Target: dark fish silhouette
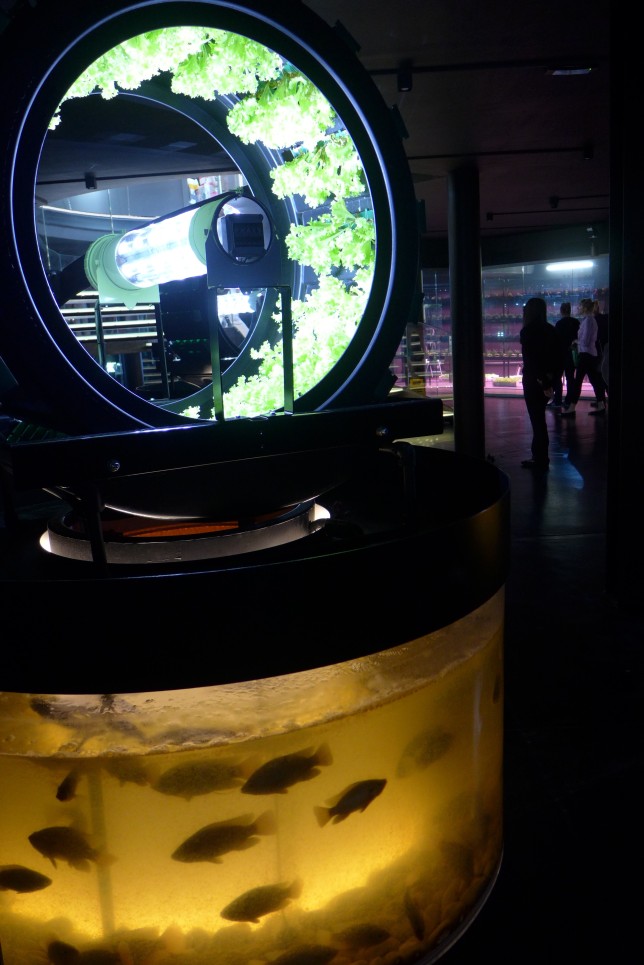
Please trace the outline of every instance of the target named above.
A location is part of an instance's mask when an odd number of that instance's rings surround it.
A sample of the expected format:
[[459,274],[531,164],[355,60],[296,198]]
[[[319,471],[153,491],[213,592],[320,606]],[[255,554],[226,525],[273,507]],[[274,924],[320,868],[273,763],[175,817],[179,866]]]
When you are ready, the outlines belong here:
[[121,956],[118,952],[114,952],[107,949],[89,949],[81,952],[78,961],[80,965],[122,965],[123,960]]
[[409,889],[406,889],[403,898],[404,907],[413,932],[416,938],[420,941],[425,937],[425,924],[423,916]]
[[323,945],[307,944],[286,952],[271,961],[271,965],[327,965],[332,959],[336,957],[338,950]]
[[52,880],[46,876],[38,872],[21,865],[14,864],[0,866],[0,891],[7,890],[12,890],[21,893],[27,893],[43,889],[51,884]]
[[185,862],[209,861],[215,863],[221,863],[221,856],[231,851],[248,849],[259,842],[258,835],[274,834],[277,830],[274,815],[270,812],[266,812],[255,819],[250,814],[226,821],[209,824],[193,834],[176,849],[171,856],[175,860]]
[[342,793],[336,803],[328,807],[314,807],[314,813],[321,828],[331,820],[335,823],[345,820],[349,815],[357,811],[363,812],[372,801],[381,794],[387,782],[386,779],[374,779],[357,782],[351,785]]
[[134,708],[123,700],[116,701],[114,695],[102,695],[100,702],[100,708],[96,713],[88,712],[88,707],[81,705],[70,706],[67,702],[58,704],[56,699],[47,700],[41,697],[35,697],[30,700],[30,708],[40,716],[57,722],[76,731],[81,735],[80,746],[92,735],[114,730],[142,739],[144,736],[131,719],[124,717]]
[[335,934],[332,937],[339,942],[354,950],[365,948],[377,945],[383,942],[390,937],[390,932],[380,926],[367,923],[350,926]]
[[453,741],[453,735],[438,726],[417,734],[407,745],[400,759],[397,769],[397,777],[404,777],[416,770],[423,770],[443,756],[449,749]]
[[441,841],[439,846],[442,854],[451,871],[459,875],[466,880],[471,880],[474,874],[474,853],[471,847],[456,842],[448,841]]
[[328,765],[332,763],[332,756],[328,745],[324,744],[315,751],[309,748],[299,753],[293,753],[275,758],[267,762],[254,771],[241,789],[243,793],[259,794],[286,793],[287,788],[298,782],[310,780],[320,773],[319,767]]
[[67,943],[55,940],[49,943],[47,950],[47,955],[48,961],[54,965],[77,965],[80,961],[80,953],[78,949]]
[[108,773],[117,779],[121,785],[128,783],[132,783],[142,786],[149,784],[150,780],[147,772],[143,764],[135,758],[127,757],[122,757],[107,758],[103,760],[103,766]]
[[53,826],[42,829],[31,834],[28,838],[33,847],[52,862],[53,866],[57,868],[56,859],[65,860],[70,866],[80,870],[87,871],[90,867],[89,862],[102,863],[112,859],[102,854],[90,845],[85,835],[72,827],[64,826]]
[[118,953],[105,949],[89,949],[81,952],[76,947],[62,941],[52,941],[47,948],[48,961],[53,965],[119,965],[123,961]]
[[245,763],[230,759],[183,763],[164,772],[152,786],[156,790],[164,794],[182,797],[189,800],[193,797],[215,791],[239,787],[248,773]]
[[78,784],[81,774],[80,768],[75,768],[70,771],[57,788],[56,797],[59,801],[64,802],[72,799],[75,797]]
[[244,893],[227,905],[220,913],[222,918],[233,921],[258,923],[260,917],[282,909],[294,898],[300,897],[302,887],[302,881],[298,879],[290,883],[281,883],[256,887]]

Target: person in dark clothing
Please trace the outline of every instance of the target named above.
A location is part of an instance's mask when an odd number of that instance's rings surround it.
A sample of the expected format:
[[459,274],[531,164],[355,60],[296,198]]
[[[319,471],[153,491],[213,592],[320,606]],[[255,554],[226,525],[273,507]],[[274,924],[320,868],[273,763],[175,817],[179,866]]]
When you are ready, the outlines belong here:
[[[598,368],[603,381],[606,395],[608,395],[608,381],[607,377],[608,365],[608,315],[600,310],[599,300],[593,300],[593,312],[597,325],[597,334]],[[590,405],[594,408],[598,408],[597,399]]]
[[[554,409],[559,409],[564,405],[568,404],[575,377],[575,364],[572,347],[577,338],[580,324],[579,319],[571,315],[571,303],[563,302],[560,306],[561,316],[555,324],[555,330],[559,339],[561,354],[561,362],[560,367],[555,374],[555,380],[553,386],[553,397],[548,406]],[[563,390],[563,380],[565,376],[566,394],[564,399]]]
[[549,470],[549,438],[545,412],[548,400],[553,394],[553,385],[560,358],[560,343],[554,327],[547,320],[547,309],[545,299],[538,297],[532,297],[525,303],[523,311],[523,326],[520,332],[520,339],[523,360],[522,379],[524,397],[533,432],[531,447],[532,458],[521,462],[523,468],[541,472]]

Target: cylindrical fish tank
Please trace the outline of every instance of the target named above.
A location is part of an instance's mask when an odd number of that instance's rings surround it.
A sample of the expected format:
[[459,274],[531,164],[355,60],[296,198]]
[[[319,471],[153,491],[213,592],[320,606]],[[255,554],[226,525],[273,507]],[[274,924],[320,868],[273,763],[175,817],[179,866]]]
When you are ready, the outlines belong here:
[[[46,593],[39,576],[12,587],[20,609],[34,592],[48,613],[25,617],[28,639],[44,638],[3,677],[15,684],[0,695],[0,825],[2,832],[0,940],[5,965],[71,961],[203,965],[227,962],[431,963],[443,955],[477,915],[495,882],[502,856],[504,580],[507,569],[508,481],[491,465],[430,448],[413,447],[416,488],[422,497],[410,519],[395,457],[381,454],[367,473],[327,493],[320,502],[337,515],[323,528],[283,546],[197,566],[180,576],[160,569],[92,579],[86,561],[54,560]],[[84,633],[55,608],[71,587]],[[84,679],[111,692],[77,692]],[[135,687],[114,692],[120,678]],[[139,689],[146,677],[160,689]]]
[[[498,874],[503,848],[502,794],[504,589],[509,557],[509,482],[493,465],[427,443],[443,431],[442,400],[395,396],[389,367],[407,324],[420,307],[418,214],[398,115],[384,104],[340,24],[332,28],[299,3],[276,5],[269,0],[107,0],[63,18],[54,6],[17,5],[0,37],[0,74],[16,96],[1,116],[0,275],[4,299],[0,323],[0,585],[5,611],[0,697],[0,964],[10,965],[429,965],[446,953],[482,908]],[[210,176],[171,184],[152,212],[129,211],[137,183],[159,180],[122,149],[119,163],[90,149],[89,121],[104,124],[121,146],[144,139],[150,112],[164,117],[176,154],[160,168],[186,172],[192,139],[206,144],[199,156]],[[156,365],[154,386],[139,384],[145,357]],[[191,380],[173,377],[191,351]],[[70,306],[80,300],[88,320],[79,323]],[[156,147],[144,162],[161,164]]]

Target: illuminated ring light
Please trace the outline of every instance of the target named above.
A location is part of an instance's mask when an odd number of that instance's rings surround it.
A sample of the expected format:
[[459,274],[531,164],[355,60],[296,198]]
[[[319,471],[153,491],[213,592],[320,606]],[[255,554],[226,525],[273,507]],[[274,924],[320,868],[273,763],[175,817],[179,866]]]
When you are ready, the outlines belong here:
[[[58,10],[45,7],[19,9],[1,37],[3,53],[0,66],[6,91],[18,91],[0,126],[4,145],[1,209],[8,230],[3,234],[1,263],[3,300],[0,328],[0,400],[8,413],[67,433],[79,434],[181,425],[193,421],[169,408],[148,402],[118,383],[82,347],[64,319],[42,263],[34,216],[34,192],[39,158],[50,121],[70,86],[101,54],[128,39],[162,27],[193,25],[213,27],[248,37],[268,47],[301,71],[327,98],[356,147],[366,178],[376,229],[376,252],[372,286],[362,317],[345,352],[320,381],[295,400],[296,412],[369,403],[386,395],[388,368],[413,310],[418,284],[418,241],[417,206],[396,120],[344,39],[309,9],[294,3],[282,14],[269,2],[180,2],[130,3],[107,0],[98,14],[86,6],[65,19]],[[245,148],[249,185],[265,203],[266,183],[253,170],[252,150]]]

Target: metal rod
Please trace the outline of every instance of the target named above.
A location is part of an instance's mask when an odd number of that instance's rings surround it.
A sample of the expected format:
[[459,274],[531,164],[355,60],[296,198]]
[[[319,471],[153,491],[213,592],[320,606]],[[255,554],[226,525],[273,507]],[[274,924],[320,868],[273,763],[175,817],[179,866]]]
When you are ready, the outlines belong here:
[[208,289],[207,297],[210,303],[208,314],[212,376],[212,389],[214,417],[216,421],[224,421],[224,410],[220,351],[219,332],[218,300],[217,289]]
[[94,307],[94,314],[97,345],[97,351],[98,361],[102,368],[105,368],[105,343],[102,319],[100,301],[97,297]]
[[291,291],[289,286],[279,287],[281,297],[282,321],[284,400],[284,412],[293,413],[294,405],[294,382],[293,359],[293,332],[291,306]]

